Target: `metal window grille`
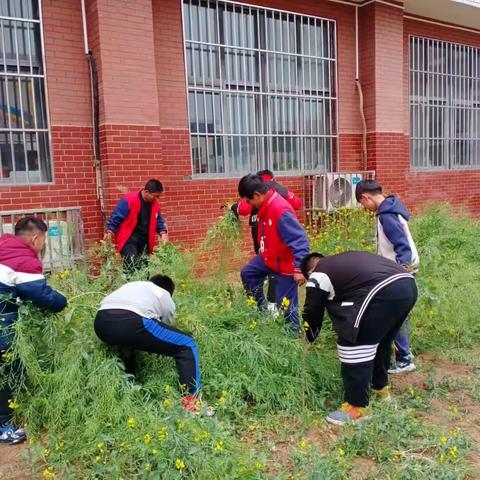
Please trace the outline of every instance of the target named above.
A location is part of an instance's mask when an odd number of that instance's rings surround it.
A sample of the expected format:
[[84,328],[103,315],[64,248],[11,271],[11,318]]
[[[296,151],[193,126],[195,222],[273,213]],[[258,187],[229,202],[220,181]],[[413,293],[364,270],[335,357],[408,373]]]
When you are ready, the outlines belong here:
[[465,45],[410,36],[410,53],[409,57],[410,71],[409,91],[410,101],[410,135],[411,163],[413,167],[420,169],[455,169],[480,167],[480,49]]
[[48,228],[45,250],[42,260],[45,269],[49,271],[74,267],[75,262],[83,258],[85,248],[84,243],[82,214],[80,207],[61,207],[56,209],[52,209],[12,211],[0,211],[0,236],[7,233],[13,233],[15,224],[22,218],[26,216],[34,216],[44,220]]
[[231,176],[266,168],[279,172],[316,172],[331,170],[337,136],[336,119],[336,38],[334,21],[275,10],[222,1],[183,0],[183,20],[192,162],[194,175]]
[[30,184],[52,182],[48,121],[46,109],[45,71],[43,59],[41,10],[40,0],[0,0],[0,184]]

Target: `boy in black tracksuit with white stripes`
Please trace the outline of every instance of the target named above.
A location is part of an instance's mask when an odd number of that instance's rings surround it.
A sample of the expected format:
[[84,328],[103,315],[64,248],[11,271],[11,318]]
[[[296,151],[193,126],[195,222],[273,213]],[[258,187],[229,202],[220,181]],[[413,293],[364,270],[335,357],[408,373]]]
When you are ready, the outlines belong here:
[[382,398],[390,398],[388,383],[388,370],[391,352],[391,343],[417,299],[417,290],[414,277],[399,265],[388,259],[366,252],[352,251],[327,257],[317,253],[311,253],[302,261],[302,272],[307,279],[307,291],[303,314],[307,340],[314,342],[322,327],[324,312],[327,308],[334,330],[338,336],[337,346],[345,392],[343,405],[336,411],[329,414],[326,419],[331,423],[341,425],[366,418],[370,388]]

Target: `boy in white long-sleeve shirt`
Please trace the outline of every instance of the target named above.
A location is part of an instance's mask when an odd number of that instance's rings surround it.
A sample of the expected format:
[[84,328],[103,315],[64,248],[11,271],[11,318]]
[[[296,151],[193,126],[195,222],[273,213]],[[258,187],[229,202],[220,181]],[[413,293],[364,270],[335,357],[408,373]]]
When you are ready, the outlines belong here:
[[135,364],[134,351],[139,350],[169,356],[175,358],[180,384],[188,389],[188,395],[183,398],[183,408],[193,412],[199,411],[198,395],[201,385],[200,381],[199,358],[198,349],[196,343],[192,337],[172,326],[175,310],[175,305],[172,299],[175,286],[171,278],[163,275],[155,275],[148,281],[141,281],[129,282],[110,294],[102,301],[96,316],[94,326],[97,336],[108,345],[130,349],[132,353],[125,365],[127,373],[135,374]]

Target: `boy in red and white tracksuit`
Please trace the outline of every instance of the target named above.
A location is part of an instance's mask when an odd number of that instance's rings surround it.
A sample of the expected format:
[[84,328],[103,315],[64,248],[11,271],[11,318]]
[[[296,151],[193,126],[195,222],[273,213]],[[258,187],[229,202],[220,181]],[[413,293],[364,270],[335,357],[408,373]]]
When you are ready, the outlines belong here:
[[239,184],[239,193],[242,198],[247,199],[253,208],[258,208],[258,233],[259,253],[241,270],[241,278],[246,291],[254,297],[260,309],[264,309],[266,305],[263,289],[264,280],[270,275],[274,277],[276,286],[275,299],[277,306],[283,310],[286,323],[293,331],[299,331],[298,300],[298,286],[304,283],[305,279],[300,269],[301,261],[309,252],[309,243],[305,232],[297,219],[293,208],[279,193],[272,189],[257,175],[250,174],[242,178]]

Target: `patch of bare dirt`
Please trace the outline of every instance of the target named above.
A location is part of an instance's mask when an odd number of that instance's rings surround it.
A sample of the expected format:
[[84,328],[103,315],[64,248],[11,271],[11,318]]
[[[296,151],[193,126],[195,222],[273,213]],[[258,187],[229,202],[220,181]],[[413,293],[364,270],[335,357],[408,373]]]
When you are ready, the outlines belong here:
[[362,457],[357,457],[353,459],[353,467],[350,473],[350,480],[360,480],[375,479],[377,478],[378,468],[377,463],[373,459]]
[[27,451],[27,447],[24,443],[19,445],[12,445],[8,446],[4,445],[0,445],[0,479],[5,480],[28,480],[38,478],[38,475],[34,476],[27,460],[25,460],[23,453]]
[[455,387],[445,395],[431,399],[431,407],[428,412],[418,412],[419,416],[425,424],[441,427],[447,430],[459,429],[471,439],[473,450],[469,457],[473,469],[471,478],[480,478],[480,408],[479,399],[473,399],[469,391],[461,386],[467,383],[474,377],[474,368],[461,364],[454,363],[444,358],[438,358],[426,353],[418,357],[418,365],[424,365],[429,367],[418,372],[396,375],[393,379],[394,391],[403,392],[410,387],[420,390],[430,391],[431,387],[427,379],[429,372],[433,375],[436,383],[446,379],[459,383],[452,383]]

